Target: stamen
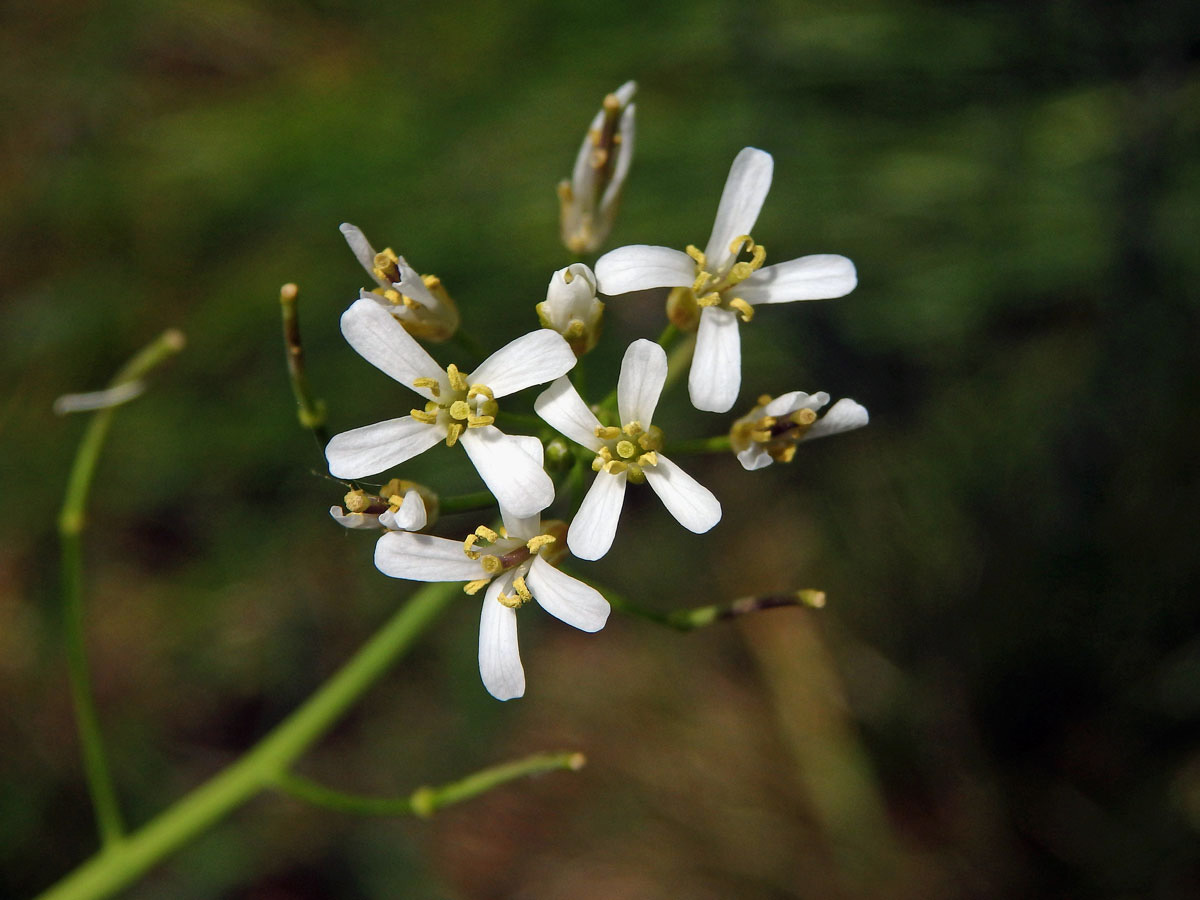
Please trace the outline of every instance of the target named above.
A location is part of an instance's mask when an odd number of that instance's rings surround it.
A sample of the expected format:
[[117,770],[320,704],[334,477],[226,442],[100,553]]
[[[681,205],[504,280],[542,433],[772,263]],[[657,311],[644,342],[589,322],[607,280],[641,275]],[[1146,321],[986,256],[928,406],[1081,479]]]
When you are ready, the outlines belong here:
[[495,399],[493,392],[487,385],[481,384],[475,384],[470,386],[465,399],[471,400],[478,396],[484,396],[490,401]]
[[610,460],[602,466],[606,472],[613,475],[619,474],[628,470],[629,468],[627,463],[617,460]]
[[714,291],[704,295],[697,297],[698,306],[705,307],[719,306],[721,302],[721,298],[719,293]]
[[728,301],[728,306],[739,314],[739,316],[744,323],[749,323],[753,317],[755,312],[752,306],[746,301],[737,297],[735,297]]
[[475,428],[482,427],[493,424],[495,420],[494,416],[480,416],[470,415],[467,419],[467,424],[469,428]]
[[431,425],[436,424],[437,420],[437,415],[423,410],[411,409],[410,414],[414,419],[424,424]]
[[635,438],[639,435],[643,433],[644,430],[639,421],[635,420],[624,425],[622,431],[631,438]]
[[653,450],[638,457],[637,462],[639,466],[646,466],[653,467],[657,465],[658,461],[657,455]]
[[768,394],[760,395],[756,402],[758,406],[764,407],[770,403],[773,398]]
[[621,429],[615,426],[597,426],[594,431],[595,436],[602,440],[611,440],[615,439],[621,435]]
[[447,434],[446,445],[451,448],[456,444],[464,428],[462,424],[455,422],[447,425]]
[[429,390],[435,398],[440,396],[440,384],[437,379],[430,377],[422,377],[413,381],[413,386],[419,389],[424,388]]
[[474,533],[480,538],[491,543],[495,543],[499,536],[497,532],[487,526],[481,525],[476,528]]
[[544,547],[556,542],[558,538],[549,534],[542,534],[528,540],[526,545],[531,554],[536,554]]
[[474,534],[470,534],[463,541],[464,552],[467,557],[473,560],[477,560],[482,556],[482,551],[474,549],[475,544],[479,539],[478,535]]
[[525,602],[519,597],[512,597],[502,592],[497,596],[497,601],[502,605],[511,609],[519,609]]
[[519,576],[513,580],[513,585],[522,601],[526,603],[533,599],[533,595],[529,590],[523,576]]
[[689,244],[684,251],[697,263],[698,270],[703,270],[706,266],[706,259],[705,254],[694,245]]
[[365,491],[360,489],[356,489],[347,493],[344,498],[344,504],[348,512],[353,513],[363,512],[370,507],[370,501]]
[[735,238],[729,245],[729,252],[736,256],[741,253],[744,247],[748,251],[752,251],[755,245],[752,238],[748,233]]
[[637,442],[642,449],[648,451],[652,450],[656,451],[662,449],[664,441],[664,436],[662,430],[657,426],[651,425],[646,431],[637,438]]
[[463,589],[466,594],[471,595],[475,594],[489,583],[491,578],[471,581],[464,585]]
[[591,467],[592,471],[597,472],[601,471],[607,463],[599,456],[598,456],[592,460]]
[[456,365],[452,363],[446,368],[448,379],[452,388],[457,391],[464,391],[468,390],[469,386],[467,379],[458,369]]

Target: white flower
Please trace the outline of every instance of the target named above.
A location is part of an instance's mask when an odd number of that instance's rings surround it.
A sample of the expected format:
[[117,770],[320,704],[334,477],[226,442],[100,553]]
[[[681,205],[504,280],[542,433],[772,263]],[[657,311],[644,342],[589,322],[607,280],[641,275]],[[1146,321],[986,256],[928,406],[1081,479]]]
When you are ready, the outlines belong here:
[[[488,692],[504,701],[524,695],[525,679],[519,653],[516,626],[516,610],[532,599],[555,617],[585,632],[597,632],[605,626],[611,607],[598,591],[557,569],[551,561],[561,554],[562,522],[542,524],[540,516],[516,517],[502,507],[503,528],[500,534],[482,525],[463,542],[404,532],[388,532],[376,544],[375,562],[380,571],[392,577],[428,582],[465,581],[464,590],[471,595],[486,587],[481,614],[478,652],[481,677]],[[540,462],[540,450],[533,457]]]
[[849,398],[840,399],[819,420],[816,412],[829,402],[829,395],[823,391],[811,395],[796,390],[773,399],[768,395],[761,396],[756,405],[747,415],[735,421],[730,431],[731,445],[738,459],[746,470],[752,471],[768,466],[773,462],[790,462],[795,455],[797,443],[846,431],[865,426],[869,420],[867,409]]
[[543,329],[524,335],[492,354],[475,371],[465,375],[452,364],[443,370],[387,310],[370,299],[359,299],[341,316],[341,328],[348,342],[365,359],[427,400],[423,409],[412,409],[409,415],[334,435],[325,450],[331,474],[340,478],[360,478],[398,465],[444,440],[449,447],[460,441],[484,482],[500,504],[519,516],[533,515],[550,505],[554,496],[553,483],[519,438],[507,436],[493,425],[497,398],[564,375],[577,362],[565,340],[555,332]]
[[373,300],[391,313],[416,337],[435,342],[445,341],[456,332],[459,322],[459,314],[456,305],[435,275],[421,276],[389,247],[377,253],[358,227],[344,222],[339,229],[362,266],[377,284],[377,288],[360,291],[360,297]]
[[[748,146],[736,156],[726,181],[709,241],[703,252],[690,245],[686,253],[662,246],[632,245],[609,252],[598,260],[595,268],[600,292],[611,296],[655,287],[680,288],[688,303],[699,303],[700,311],[695,354],[689,374],[689,394],[697,409],[722,413],[733,407],[740,387],[740,350],[739,321],[750,322],[756,305],[841,297],[855,288],[857,281],[854,265],[843,256],[825,254],[805,256],[764,268],[765,249],[749,236],[771,184],[773,158],[766,152]],[[749,259],[738,260],[742,254],[749,254]]]
[[361,489],[353,489],[346,494],[344,500],[345,508],[333,505],[329,511],[332,518],[345,528],[364,530],[391,530],[418,531],[424,528],[437,517],[438,501],[436,494],[424,486],[399,479],[392,479],[381,487],[378,494],[370,494]]
[[598,250],[610,232],[632,156],[634,143],[635,108],[630,102],[636,90],[636,83],[630,80],[605,98],[602,109],[594,116],[577,155],[572,180],[559,183],[561,237],[564,244],[573,253],[590,253]]
[[663,445],[662,431],[652,424],[653,415],[667,377],[667,359],[661,346],[646,340],[631,343],[624,356],[619,376],[617,396],[621,427],[603,427],[565,376],[556,381],[535,400],[535,411],[562,434],[597,454],[591,468],[598,473],[571,525],[566,541],[572,553],[581,559],[596,560],[605,555],[612,545],[621,510],[627,481],[648,483],[672,515],[686,528],[698,534],[710,530],[721,518],[721,505],[714,495],[658,451]]
[[543,327],[556,331],[566,339],[577,356],[581,356],[593,348],[598,340],[604,305],[596,296],[596,281],[592,270],[584,264],[576,263],[554,273],[548,286],[546,300],[537,304],[536,311]]

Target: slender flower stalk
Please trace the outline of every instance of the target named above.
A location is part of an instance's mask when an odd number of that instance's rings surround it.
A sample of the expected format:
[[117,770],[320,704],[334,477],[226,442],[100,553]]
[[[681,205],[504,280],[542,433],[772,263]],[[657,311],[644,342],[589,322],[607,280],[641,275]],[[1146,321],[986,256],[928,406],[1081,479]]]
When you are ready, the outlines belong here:
[[703,252],[692,245],[684,252],[661,246],[633,245],[612,250],[597,261],[595,269],[600,292],[611,296],[657,287],[675,287],[669,302],[673,322],[687,329],[698,328],[696,350],[689,376],[689,391],[693,406],[704,411],[727,412],[734,405],[740,386],[741,355],[739,325],[751,322],[757,305],[840,297],[850,292],[858,284],[855,268],[846,257],[826,254],[806,256],[763,268],[767,252],[750,235],[769,189],[773,171],[773,158],[766,152],[747,146],[736,156],[724,187],[710,238]]
[[[73,464],[58,522],[61,547],[64,635],[72,695],[87,781],[103,847],[111,847],[122,839],[124,827],[103,741],[90,678],[85,639],[83,595],[84,590],[82,537],[85,525],[86,506],[99,457],[116,408],[111,405],[98,408],[88,425]],[[119,393],[123,385],[139,384],[142,377],[183,348],[185,340],[181,332],[171,328],[138,353],[117,373],[105,393]]]

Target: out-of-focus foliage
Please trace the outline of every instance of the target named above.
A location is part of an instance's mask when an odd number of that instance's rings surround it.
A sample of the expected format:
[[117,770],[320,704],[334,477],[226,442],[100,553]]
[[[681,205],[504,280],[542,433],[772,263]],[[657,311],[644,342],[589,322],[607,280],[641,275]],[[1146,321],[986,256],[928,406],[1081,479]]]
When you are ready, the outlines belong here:
[[[406,412],[411,398],[345,347],[336,320],[365,277],[336,230],[347,219],[446,281],[471,331],[493,347],[532,327],[551,270],[570,262],[557,243],[556,181],[568,173],[581,131],[606,91],[638,79],[638,150],[611,243],[703,244],[730,159],[747,143],[775,154],[776,182],[755,234],[776,261],[809,252],[842,252],[859,264],[860,286],[849,298],[763,310],[744,332],[744,398],[802,388],[857,398],[872,411],[870,429],[802,447],[794,463],[747,476],[731,457],[688,464],[725,502],[725,521],[702,539],[681,532],[653,502],[629,508],[613,554],[588,571],[661,608],[810,585],[830,593],[825,611],[780,611],[681,638],[623,618],[591,637],[531,614],[522,628],[530,694],[504,706],[485,695],[475,669],[476,601],[466,599],[304,766],[345,789],[400,793],[527,750],[579,747],[592,759],[585,773],[518,785],[427,823],[354,821],[268,797],[237,814],[130,893],[138,897],[825,897],[1194,896],[1200,889],[1200,609],[1196,540],[1200,187],[1200,36],[1194,4],[811,2],[647,4],[264,2],[22,2],[0,12],[0,432],[5,516],[0,539],[0,892],[22,897],[50,883],[94,848],[58,641],[52,521],[81,422],[51,416],[57,394],[99,387],[125,356],[169,324],[188,332],[190,348],[117,420],[95,493],[88,542],[92,658],[116,775],[132,820],[142,821],[248,746],[348,656],[406,593],[370,567],[371,538],[342,532],[324,513],[341,495],[295,420],[278,338],[278,285],[297,281],[312,378],[338,430]],[[658,331],[662,308],[614,299],[596,372],[614,372],[625,342]],[[477,490],[473,472],[451,453],[428,453],[404,475]]]

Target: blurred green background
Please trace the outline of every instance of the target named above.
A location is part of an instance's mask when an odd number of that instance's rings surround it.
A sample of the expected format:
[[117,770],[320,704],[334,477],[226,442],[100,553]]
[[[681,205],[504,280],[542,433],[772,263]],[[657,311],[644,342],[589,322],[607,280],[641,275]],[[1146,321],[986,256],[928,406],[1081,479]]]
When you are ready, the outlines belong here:
[[[637,153],[611,245],[704,243],[730,160],[746,144],[775,154],[775,184],[755,232],[775,262],[811,252],[843,252],[859,265],[860,287],[845,299],[766,309],[744,333],[743,409],[759,393],[822,389],[870,408],[869,429],[802,447],[794,464],[747,475],[730,456],[685,463],[725,504],[725,520],[703,538],[683,532],[645,491],[628,507],[614,552],[585,571],[663,610],[796,586],[826,589],[827,609],[776,611],[683,637],[619,615],[592,637],[528,609],[521,626],[528,696],[502,705],[483,692],[475,665],[478,601],[464,598],[300,769],[347,790],[400,793],[529,751],[582,749],[589,768],[511,786],[429,822],[354,820],[268,795],[247,806],[128,892],[136,898],[720,898],[1193,897],[1200,893],[1200,620],[1197,569],[1200,223],[1200,33],[1195,4],[784,2],[422,4],[16,0],[0,10],[0,447],[0,492],[12,514],[0,523],[0,894],[25,897],[55,881],[96,847],[71,716],[59,630],[54,517],[83,420],[51,415],[57,394],[100,387],[125,358],[168,325],[184,329],[190,345],[117,420],[101,466],[87,538],[90,644],[100,707],[126,812],[140,823],[235,757],[299,703],[401,603],[409,588],[373,570],[371,536],[342,532],[324,512],[342,493],[295,419],[278,332],[278,286],[297,281],[312,378],[338,431],[403,413],[412,397],[352,353],[336,322],[365,280],[336,227],[348,220],[446,282],[473,333],[494,347],[531,328],[551,271],[571,261],[558,244],[555,190],[601,97],[629,77],[639,80]],[[661,327],[659,305],[613,300],[592,383],[612,379],[624,345]],[[478,488],[460,454],[434,450],[404,472],[447,490]],[[729,421],[676,411],[669,434],[701,436]]]

